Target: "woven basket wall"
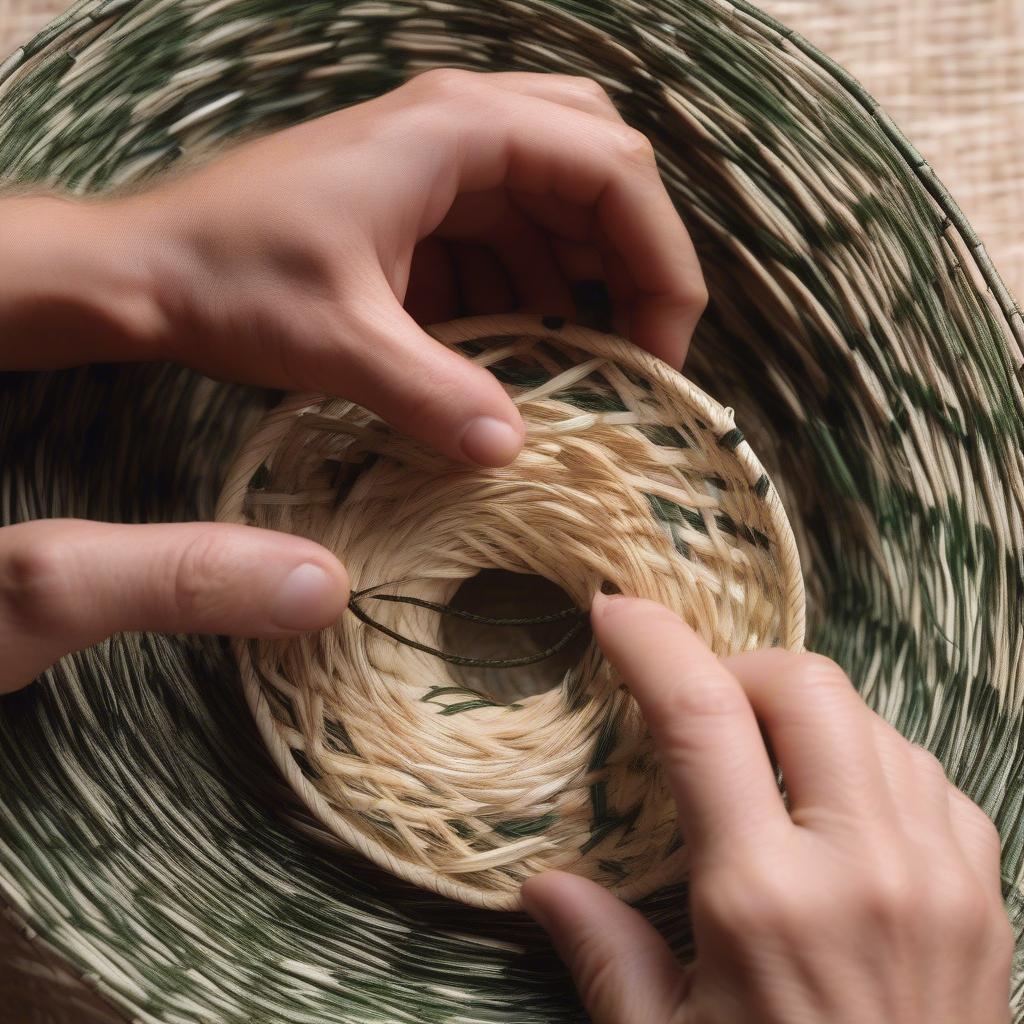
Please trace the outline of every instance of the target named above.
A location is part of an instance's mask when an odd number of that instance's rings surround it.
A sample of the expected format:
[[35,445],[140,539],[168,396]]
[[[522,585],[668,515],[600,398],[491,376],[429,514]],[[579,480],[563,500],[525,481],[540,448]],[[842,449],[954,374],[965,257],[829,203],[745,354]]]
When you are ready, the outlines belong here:
[[[783,495],[801,548],[809,601],[808,642],[848,668],[870,704],[942,759],[951,777],[996,819],[1005,840],[1003,868],[1007,908],[1022,932],[1022,614],[1024,590],[1022,319],[975,235],[929,168],[881,110],[838,66],[741,0],[463,0],[406,2],[251,0],[85,0],[0,68],[0,172],[9,182],[44,181],[84,191],[142,178],[252,128],[268,130],[372,96],[428,65],[580,72],[603,80],[628,121],[653,136],[667,183],[700,250],[714,301],[696,340],[688,370],[735,414]],[[20,932],[0,989],[16,1020],[181,1022],[572,1021],[582,1016],[563,969],[525,918],[468,909],[401,883],[332,847],[279,780],[250,723],[229,649],[214,639],[123,635],[62,663],[37,685],[0,703],[0,895]],[[60,514],[129,521],[209,518],[232,454],[276,396],[208,381],[175,367],[128,367],[0,377],[0,512],[5,522]],[[685,955],[689,943],[680,892],[660,891],[643,904]],[[1013,980],[1017,1020],[1023,1020],[1020,961]]]

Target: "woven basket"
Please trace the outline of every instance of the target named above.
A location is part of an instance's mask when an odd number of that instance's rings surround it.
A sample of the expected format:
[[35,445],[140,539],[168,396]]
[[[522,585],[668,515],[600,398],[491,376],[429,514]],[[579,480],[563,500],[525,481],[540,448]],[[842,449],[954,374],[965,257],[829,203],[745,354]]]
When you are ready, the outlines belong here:
[[[297,394],[269,414],[228,473],[217,518],[301,534],[345,557],[355,590],[354,611],[330,629],[291,641],[236,643],[249,705],[279,767],[308,808],[332,833],[396,874],[472,905],[515,910],[523,880],[553,867],[586,875],[632,900],[682,878],[682,860],[673,795],[657,768],[643,720],[592,642],[552,690],[504,700],[490,677],[455,677],[445,665],[505,670],[542,664],[545,650],[514,658],[446,650],[442,617],[463,583],[484,573],[541,574],[562,588],[577,630],[593,593],[602,586],[669,604],[723,656],[770,645],[801,649],[804,629],[803,586],[793,537],[776,493],[731,415],[666,365],[628,342],[551,317],[484,316],[434,327],[433,335],[492,372],[510,390],[527,428],[525,448],[512,466],[499,470],[464,469],[391,430],[360,406],[337,398]],[[466,610],[485,638],[479,607]],[[518,616],[536,614],[524,600]]]
[[[951,778],[994,817],[1004,837],[1003,890],[1018,935],[1022,926],[1021,658],[1024,563],[1021,358],[1024,323],[972,231],[925,162],[842,69],[740,0],[457,0],[412,2],[233,0],[85,0],[0,69],[0,168],[9,181],[45,181],[84,191],[137,180],[249,130],[269,130],[376,94],[428,65],[583,72],[604,82],[628,120],[653,138],[667,184],[695,238],[713,297],[686,371],[728,406],[776,485],[792,522],[806,577],[809,644],[845,665],[870,704],[941,758]],[[78,975],[120,1016],[148,1022],[575,1021],[582,1015],[565,975],[536,928],[520,915],[469,908],[395,878],[344,848],[293,796],[253,728],[230,647],[209,638],[121,635],[56,667],[42,683],[0,704],[0,890],[16,926],[33,937],[36,959],[20,943],[2,984],[18,988],[22,1020],[91,1020],[108,1011],[75,987]],[[177,367],[102,368],[0,379],[3,521],[66,514],[127,521],[211,518],[231,460],[279,396],[205,380]],[[679,888],[660,889],[641,904],[685,956],[690,946]],[[1014,971],[1015,1016],[1021,1020],[1021,962]]]

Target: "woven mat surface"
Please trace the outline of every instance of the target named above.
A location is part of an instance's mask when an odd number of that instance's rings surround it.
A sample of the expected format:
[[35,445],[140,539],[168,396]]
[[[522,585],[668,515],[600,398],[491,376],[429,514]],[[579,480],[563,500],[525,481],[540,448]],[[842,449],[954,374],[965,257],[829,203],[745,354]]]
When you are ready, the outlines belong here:
[[[805,36],[861,80],[925,156],[971,220],[1015,297],[1024,297],[1024,2],[1020,0],[759,0],[762,8]],[[64,0],[0,0],[0,54],[8,53],[66,7]]]

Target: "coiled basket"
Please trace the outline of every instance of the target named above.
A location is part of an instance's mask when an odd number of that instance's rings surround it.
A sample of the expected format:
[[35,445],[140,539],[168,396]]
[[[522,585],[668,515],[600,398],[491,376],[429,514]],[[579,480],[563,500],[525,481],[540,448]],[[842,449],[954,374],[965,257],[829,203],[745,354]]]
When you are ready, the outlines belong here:
[[[926,163],[856,83],[805,42],[740,0],[308,0],[85,0],[0,66],[0,173],[6,183],[42,182],[84,192],[138,181],[251,130],[269,130],[373,96],[429,65],[570,72],[600,79],[628,121],[652,137],[667,185],[694,237],[712,294],[686,372],[725,407],[760,459],[792,524],[807,596],[807,645],[842,662],[872,706],[942,760],[951,779],[993,816],[1004,838],[1003,880],[1008,912],[1021,935],[1024,492],[1021,371],[1024,324],[979,241]],[[35,686],[0,702],[0,890],[7,928],[0,981],[0,1018],[10,1021],[248,1024],[255,1021],[566,1022],[584,1019],[562,967],[524,916],[456,903],[353,853],[287,785],[246,709],[236,652],[214,638],[127,635],[65,660]],[[147,365],[0,377],[1,521],[67,515],[125,521],[211,518],[237,454],[281,396],[206,380],[178,367]],[[686,956],[690,949],[681,885],[673,883],[646,894],[640,904]],[[1012,988],[1016,1020],[1023,1020],[1020,960]]]
[[[331,628],[289,641],[236,641],[246,698],[277,764],[307,807],[332,833],[396,874],[474,906],[517,909],[523,880],[553,867],[590,876],[628,899],[648,894],[683,875],[675,804],[634,703],[593,643],[577,653],[550,691],[539,676],[508,679],[507,670],[539,665],[584,627],[591,596],[602,587],[663,602],[685,617],[721,656],[768,646],[802,647],[805,601],[795,543],[777,494],[726,407],[721,407],[669,366],[626,341],[549,316],[466,317],[431,329],[434,337],[493,373],[516,402],[526,428],[525,448],[511,466],[491,471],[461,467],[396,432],[353,402],[324,395],[293,395],[267,416],[229,471],[217,511],[220,519],[301,534],[344,556],[355,590],[348,612]],[[505,625],[536,618],[536,598],[509,592],[545,578],[562,589],[563,605],[542,617],[569,624],[551,647],[509,658],[517,638],[488,638],[480,602],[491,590],[503,604],[522,605]],[[451,649],[444,616],[462,613],[466,640],[498,648],[497,656]],[[456,610],[449,601],[474,582],[480,596],[471,608]],[[485,671],[458,677],[448,665]]]

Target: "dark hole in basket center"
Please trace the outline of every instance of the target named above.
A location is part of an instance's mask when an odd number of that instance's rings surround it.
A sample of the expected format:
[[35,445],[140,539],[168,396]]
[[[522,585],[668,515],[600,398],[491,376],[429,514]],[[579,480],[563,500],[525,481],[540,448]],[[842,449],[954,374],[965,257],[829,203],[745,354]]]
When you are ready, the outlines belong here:
[[[461,585],[449,603],[451,607],[493,618],[538,617],[574,607],[574,602],[556,583],[536,575],[515,573],[499,569],[487,569],[468,579]],[[589,641],[589,629],[581,629],[568,644],[550,656],[531,665],[508,667],[450,665],[449,669],[456,684],[479,692],[496,701],[508,703],[553,689],[561,683],[565,675],[582,657]],[[483,659],[506,660],[536,654],[554,647],[574,625],[574,619],[509,627],[485,625],[446,615],[442,621],[440,639],[442,648],[446,653]]]

